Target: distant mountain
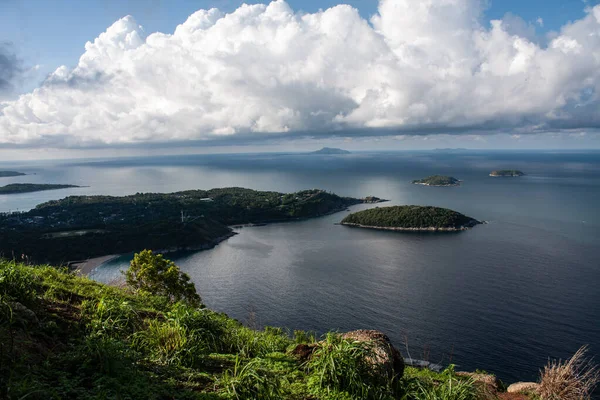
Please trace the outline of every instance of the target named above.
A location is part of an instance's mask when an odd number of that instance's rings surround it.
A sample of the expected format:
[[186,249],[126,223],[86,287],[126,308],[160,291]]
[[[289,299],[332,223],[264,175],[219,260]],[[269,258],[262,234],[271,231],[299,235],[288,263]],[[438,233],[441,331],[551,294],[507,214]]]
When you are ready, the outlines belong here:
[[349,151],[337,148],[323,147],[323,148],[317,151],[315,151],[309,154],[322,154],[331,155],[348,154],[352,154]]
[[434,151],[441,152],[466,152],[471,150],[464,148],[463,148],[435,148]]

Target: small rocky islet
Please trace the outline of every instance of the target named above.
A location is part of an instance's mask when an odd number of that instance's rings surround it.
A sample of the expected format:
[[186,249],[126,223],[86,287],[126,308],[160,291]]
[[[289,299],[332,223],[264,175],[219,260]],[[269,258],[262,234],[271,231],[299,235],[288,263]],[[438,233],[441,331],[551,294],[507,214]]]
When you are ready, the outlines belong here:
[[489,176],[494,177],[520,177],[525,175],[526,174],[519,170],[493,170],[489,175]]
[[437,175],[433,175],[426,178],[418,180],[413,180],[412,183],[415,184],[429,186],[447,187],[450,186],[460,186],[460,180],[456,178],[449,176]]

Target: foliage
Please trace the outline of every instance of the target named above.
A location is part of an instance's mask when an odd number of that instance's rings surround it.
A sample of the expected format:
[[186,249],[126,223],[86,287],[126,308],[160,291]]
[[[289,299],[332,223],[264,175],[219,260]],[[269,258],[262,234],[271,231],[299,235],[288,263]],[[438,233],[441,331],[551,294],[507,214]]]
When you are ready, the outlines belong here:
[[236,357],[235,365],[233,370],[229,370],[224,373],[218,384],[228,394],[233,398],[238,399],[255,399],[276,400],[284,398],[284,393],[282,380],[282,376],[260,366],[262,361],[259,357],[242,364],[240,357]]
[[342,224],[357,224],[366,226],[381,227],[422,228],[452,228],[459,229],[464,226],[470,226],[478,221],[454,211],[448,209],[436,207],[408,205],[406,206],[378,207],[357,212],[348,215],[342,220]]
[[403,381],[404,399],[427,400],[475,400],[485,398],[485,394],[475,385],[472,379],[455,376],[454,367],[451,365],[441,373],[437,373],[427,370],[417,370],[413,368],[407,368]]
[[10,261],[8,262],[4,262],[0,271],[0,299],[4,299],[6,301],[13,300],[17,300],[24,303],[29,303],[35,298],[35,288],[34,290],[35,278],[30,268],[26,268],[21,264],[19,264],[14,261]]
[[371,399],[381,398],[392,395],[391,383],[387,379],[384,372],[380,370],[367,360],[375,358],[372,346],[366,342],[361,342],[342,339],[340,335],[333,333],[328,333],[324,342],[319,344],[306,365],[310,375],[309,386],[317,394],[324,391],[331,393],[332,391],[346,393],[350,398]]
[[539,392],[540,397],[544,400],[583,400],[590,399],[595,388],[600,381],[600,371],[597,366],[591,359],[587,357],[587,346],[582,346],[568,361],[554,360],[549,362],[541,373]]
[[166,259],[160,254],[155,254],[149,250],[145,250],[135,254],[129,268],[125,273],[128,285],[140,291],[154,294],[171,298],[174,301],[184,301],[192,305],[199,306],[201,303],[201,298],[197,293],[194,284],[190,281],[190,277],[179,269],[174,262]]
[[[448,372],[439,374],[408,369],[405,378],[390,383],[368,360],[373,350],[368,344],[341,339],[340,335],[330,334],[318,343],[313,333],[296,331],[292,337],[283,329],[267,327],[260,331],[251,329],[221,313],[193,306],[184,301],[173,302],[168,294],[157,295],[103,285],[60,269],[44,266],[32,266],[0,260],[0,290],[4,298],[27,305],[28,312],[35,313],[38,323],[20,324],[15,308],[15,318],[0,320],[0,398],[7,399],[139,399],[312,399],[316,400],[389,399],[419,400],[424,399],[472,399],[463,393],[475,393],[471,383]],[[300,361],[285,351],[294,347],[295,343],[311,343],[317,347],[308,362]]]
[[349,205],[360,203],[358,199],[343,197],[317,189],[307,190],[288,194],[239,188],[222,188],[207,190],[193,190],[166,194],[156,193],[138,193],[134,195],[118,197],[108,196],[70,196],[60,200],[46,202],[25,213],[0,215],[0,255],[25,254],[35,261],[51,262],[59,264],[99,256],[152,249],[175,248],[196,248],[213,245],[224,237],[233,234],[228,225],[282,221],[319,216],[344,209]]

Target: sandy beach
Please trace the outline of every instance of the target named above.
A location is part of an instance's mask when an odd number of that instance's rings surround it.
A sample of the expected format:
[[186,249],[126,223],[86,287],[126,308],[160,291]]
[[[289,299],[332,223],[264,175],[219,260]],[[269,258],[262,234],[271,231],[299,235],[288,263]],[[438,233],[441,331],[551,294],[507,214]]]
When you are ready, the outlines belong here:
[[117,258],[120,255],[106,255],[108,256],[103,256],[89,259],[84,261],[71,264],[72,269],[75,270],[79,274],[85,276],[89,275],[92,271],[100,265],[113,259]]

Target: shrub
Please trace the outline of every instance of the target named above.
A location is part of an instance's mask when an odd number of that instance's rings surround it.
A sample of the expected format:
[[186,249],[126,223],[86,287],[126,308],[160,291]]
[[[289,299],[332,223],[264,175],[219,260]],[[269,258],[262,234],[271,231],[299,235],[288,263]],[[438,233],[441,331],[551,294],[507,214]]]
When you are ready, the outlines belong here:
[[231,397],[237,399],[272,399],[277,400],[286,398],[283,387],[283,379],[280,375],[261,367],[261,358],[256,358],[244,364],[237,356],[234,369],[226,371],[218,382],[217,385]]
[[155,254],[149,250],[145,250],[135,254],[129,268],[125,273],[127,284],[140,291],[167,297],[174,301],[183,301],[194,306],[199,306],[201,303],[201,299],[196,290],[188,275],[184,273],[171,261],[166,259],[160,254]]
[[219,315],[207,309],[201,309],[193,308],[181,303],[177,303],[167,315],[171,319],[186,329],[188,340],[193,345],[194,353],[202,353],[204,354],[222,352],[225,347],[224,341],[226,332],[225,323]]
[[246,327],[233,320],[229,320],[226,335],[223,339],[226,351],[239,354],[244,357],[252,357],[263,356],[269,353],[276,352],[283,352],[293,342],[281,328],[265,327],[264,331],[257,331]]
[[148,326],[146,330],[137,332],[134,336],[134,347],[140,350],[150,352],[153,359],[161,363],[168,364],[181,364],[185,352],[190,351],[187,347],[188,342],[186,329],[180,325],[177,321],[169,320],[164,322],[153,319],[148,321]]
[[324,341],[319,344],[306,364],[309,374],[309,385],[314,393],[328,393],[332,391],[345,392],[353,398],[370,399],[376,399],[385,398],[392,395],[391,382],[387,380],[384,373],[379,368],[367,360],[376,358],[372,346],[366,342],[344,340],[337,334],[329,333]]
[[35,299],[36,293],[35,286],[36,280],[30,268],[12,261],[4,261],[0,260],[0,298],[17,301],[23,303],[30,303]]
[[476,400],[485,398],[475,386],[473,380],[460,380],[448,375],[441,382],[437,381],[429,381],[417,379],[410,380],[407,386],[407,398],[423,400]]
[[81,305],[82,320],[87,324],[88,329],[93,335],[122,336],[127,336],[134,333],[139,326],[141,321],[137,313],[130,302],[122,299],[111,297],[101,297],[98,301],[90,300],[84,300]]
[[556,360],[550,361],[541,373],[539,392],[540,397],[545,400],[581,400],[590,399],[593,392],[596,386],[600,381],[600,372],[597,366],[593,362],[591,358],[586,357],[587,351],[587,346],[582,346],[568,361]]

